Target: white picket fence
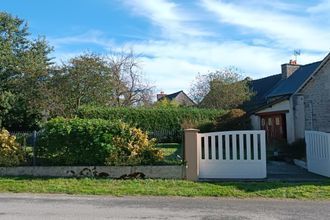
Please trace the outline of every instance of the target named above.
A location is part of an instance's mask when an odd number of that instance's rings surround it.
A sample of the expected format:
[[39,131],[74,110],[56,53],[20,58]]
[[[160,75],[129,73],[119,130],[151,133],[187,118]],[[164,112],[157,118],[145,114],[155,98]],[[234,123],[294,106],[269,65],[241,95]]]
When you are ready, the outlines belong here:
[[266,169],[266,152],[265,131],[247,130],[249,131],[229,131],[223,132],[201,133],[198,134],[198,141],[197,143],[200,157],[199,170],[199,178],[232,178],[249,179],[266,178],[267,174]]
[[316,131],[305,131],[306,151],[307,161],[307,165],[308,171],[319,174],[325,176],[330,177],[330,134],[328,133]]

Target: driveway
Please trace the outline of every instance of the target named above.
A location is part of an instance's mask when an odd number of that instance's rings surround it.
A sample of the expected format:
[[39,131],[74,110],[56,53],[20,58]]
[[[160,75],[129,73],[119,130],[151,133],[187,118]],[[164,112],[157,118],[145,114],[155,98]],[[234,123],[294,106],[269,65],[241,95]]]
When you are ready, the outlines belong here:
[[234,199],[210,198],[192,198],[170,197],[115,197],[52,195],[14,194],[0,194],[0,219],[45,219],[49,220],[54,219],[152,219],[238,219],[315,219],[330,219],[330,201],[325,202],[315,201],[275,200],[253,199],[246,200]]
[[306,169],[296,166],[296,165],[284,162],[274,161],[268,161],[267,164],[267,176],[269,181],[274,181],[274,180],[278,181],[299,182],[314,182],[323,181],[327,179],[328,178],[312,173],[308,172]]

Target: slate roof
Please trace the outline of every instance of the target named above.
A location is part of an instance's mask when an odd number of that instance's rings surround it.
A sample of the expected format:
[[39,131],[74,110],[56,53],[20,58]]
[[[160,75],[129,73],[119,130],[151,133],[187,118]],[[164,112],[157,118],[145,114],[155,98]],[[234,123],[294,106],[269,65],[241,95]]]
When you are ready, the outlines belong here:
[[320,62],[317,62],[301,66],[289,77],[287,79],[281,80],[277,86],[268,94],[268,98],[276,97],[281,96],[287,95],[291,95],[298,90],[301,85],[308,79],[321,63],[323,61],[318,61]]
[[250,89],[254,92],[254,96],[247,102],[243,104],[243,108],[248,112],[254,109],[267,103],[267,97],[268,95],[281,80],[282,74],[278,74],[274,75],[259,79],[250,81],[249,83]]
[[[191,105],[196,105],[196,104],[186,93],[185,94],[182,90],[171,94],[166,95],[160,98],[158,101],[165,99],[165,98],[171,101],[176,99],[177,96],[182,93],[186,98],[185,99],[187,100],[183,101],[184,100],[179,101],[179,104],[186,105],[187,105],[187,102],[189,107]],[[189,104],[190,101],[191,104]]]
[[182,91],[183,93],[182,89],[181,91],[176,92],[165,96],[160,99],[162,99],[166,97],[167,99],[172,100],[176,98]]
[[255,95],[251,100],[243,104],[243,108],[248,112],[251,112],[269,103],[269,99],[276,100],[290,96],[298,90],[303,84],[313,73],[321,63],[321,61],[309,64],[300,66],[291,76],[285,79],[282,79],[282,74],[272,75],[272,76],[250,81],[250,88],[254,91]]

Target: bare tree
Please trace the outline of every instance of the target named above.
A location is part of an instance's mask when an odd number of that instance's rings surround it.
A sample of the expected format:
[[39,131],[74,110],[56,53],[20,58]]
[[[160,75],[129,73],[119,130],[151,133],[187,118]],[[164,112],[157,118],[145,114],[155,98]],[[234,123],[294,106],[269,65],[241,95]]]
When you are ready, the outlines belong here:
[[237,107],[242,104],[246,101],[250,99],[253,94],[249,89],[248,80],[243,78],[241,74],[239,74],[236,68],[230,67],[222,70],[218,70],[214,72],[210,72],[204,75],[198,74],[190,89],[190,95],[201,107],[223,109],[229,109]]
[[113,77],[113,106],[129,106],[146,105],[151,103],[153,87],[149,85],[149,84],[143,77],[142,71],[139,65],[138,56],[134,54],[134,53],[131,49],[129,52],[121,51],[123,52],[113,54],[108,57],[109,61],[109,65],[111,66]]

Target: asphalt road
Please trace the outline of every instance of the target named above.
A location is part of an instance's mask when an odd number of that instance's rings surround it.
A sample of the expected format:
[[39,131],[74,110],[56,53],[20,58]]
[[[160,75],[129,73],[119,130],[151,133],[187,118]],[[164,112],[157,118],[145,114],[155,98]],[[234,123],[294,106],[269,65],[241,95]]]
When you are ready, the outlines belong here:
[[210,198],[192,198],[170,197],[112,197],[90,196],[47,195],[23,194],[0,194],[0,219],[8,219],[12,220],[19,219],[45,219],[47,220],[56,219],[140,219],[233,219],[237,220],[242,219],[315,219],[319,220],[324,219],[330,219],[330,201],[325,202],[309,201],[282,200],[250,199],[246,200],[236,199]]

